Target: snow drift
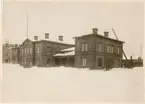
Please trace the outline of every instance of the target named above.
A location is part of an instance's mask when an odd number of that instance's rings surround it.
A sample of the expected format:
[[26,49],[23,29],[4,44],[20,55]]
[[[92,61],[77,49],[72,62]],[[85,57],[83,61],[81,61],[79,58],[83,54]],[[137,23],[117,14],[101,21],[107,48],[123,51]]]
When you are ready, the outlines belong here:
[[105,101],[109,101],[136,102],[142,102],[144,98],[143,93],[143,82],[144,72],[142,67],[133,68],[132,70],[117,68],[109,71],[97,70],[81,69],[64,67],[42,68],[32,67],[34,68],[25,68],[21,67],[18,65],[7,64],[3,64],[2,91],[2,98],[3,102],[68,102],[66,101],[84,102],[89,101],[87,102]]

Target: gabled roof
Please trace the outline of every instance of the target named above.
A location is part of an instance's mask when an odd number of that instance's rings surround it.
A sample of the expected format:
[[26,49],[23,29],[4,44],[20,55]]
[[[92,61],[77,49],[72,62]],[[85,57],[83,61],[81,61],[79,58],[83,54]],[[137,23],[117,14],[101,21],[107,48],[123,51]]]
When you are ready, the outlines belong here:
[[79,37],[75,37],[73,38],[78,38],[89,37],[94,36],[99,37],[105,39],[114,41],[122,43],[126,43],[123,41],[122,41],[114,39],[100,35],[101,34],[85,34],[87,35],[77,36]]
[[33,41],[27,38],[28,39],[23,40],[25,41],[21,43],[23,44],[21,44],[20,47],[27,41],[33,42]]

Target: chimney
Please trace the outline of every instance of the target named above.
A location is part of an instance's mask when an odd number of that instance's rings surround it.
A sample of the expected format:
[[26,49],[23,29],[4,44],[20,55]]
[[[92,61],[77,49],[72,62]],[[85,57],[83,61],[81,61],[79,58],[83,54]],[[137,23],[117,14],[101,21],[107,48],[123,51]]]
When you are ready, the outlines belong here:
[[63,41],[63,36],[61,35],[57,38],[59,38],[59,41]]
[[104,36],[108,38],[109,37],[109,33],[110,32],[106,31],[104,32]]
[[34,36],[34,40],[38,40],[38,36]]
[[93,34],[98,34],[98,29],[96,28],[91,29],[93,30]]
[[130,60],[132,60],[132,56],[130,56]]
[[18,44],[15,44],[15,47],[18,47]]
[[45,33],[45,39],[49,39],[49,33]]

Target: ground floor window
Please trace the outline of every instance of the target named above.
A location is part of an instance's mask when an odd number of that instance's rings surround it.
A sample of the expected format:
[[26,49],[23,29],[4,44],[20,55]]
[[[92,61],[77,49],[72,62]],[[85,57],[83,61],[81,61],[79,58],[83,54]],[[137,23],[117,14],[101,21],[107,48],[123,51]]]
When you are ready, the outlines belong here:
[[102,58],[98,58],[98,67],[102,67]]
[[82,58],[82,66],[85,67],[87,66],[87,58]]
[[50,63],[50,59],[47,59],[46,63],[49,65]]
[[39,65],[39,60],[36,60],[36,65]]

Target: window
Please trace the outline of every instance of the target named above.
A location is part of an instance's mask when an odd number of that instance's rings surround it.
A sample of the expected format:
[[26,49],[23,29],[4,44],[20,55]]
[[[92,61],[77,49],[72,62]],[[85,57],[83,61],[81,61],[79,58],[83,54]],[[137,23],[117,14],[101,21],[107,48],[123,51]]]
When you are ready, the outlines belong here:
[[99,47],[98,51],[99,49],[99,52],[103,52],[103,44],[100,43],[98,49]]
[[[61,49],[59,48],[60,47],[56,48],[56,51],[57,53],[60,52]],[[51,48],[50,47],[50,49],[51,49]],[[50,51],[49,50],[49,52],[50,52]]]
[[37,46],[36,51],[38,54],[40,52],[40,48],[41,47]]
[[113,53],[114,51],[114,46],[110,45],[108,45],[107,48],[107,53]]
[[26,48],[24,48],[25,50],[25,54],[27,54],[27,52]]
[[107,53],[111,52],[109,51],[110,47],[111,46],[107,45]]
[[27,48],[27,54],[29,54],[29,48]]
[[82,66],[85,67],[86,67],[87,63],[87,58],[82,58]]
[[30,46],[29,51],[31,55],[32,53],[32,48]]
[[86,43],[82,43],[82,44],[81,48],[82,52],[87,52],[88,50],[88,44]]
[[117,49],[117,54],[120,54],[120,50],[118,46]]
[[98,67],[102,67],[102,58],[99,58],[98,61]]
[[112,53],[114,53],[114,47],[112,45],[111,52]]
[[84,51],[84,44],[82,44],[81,49],[83,53]]
[[21,50],[21,54],[23,55],[23,47]]
[[89,44],[85,43],[85,52],[89,51],[88,50],[88,45]]
[[50,63],[50,59],[47,59],[46,64],[49,65]]

